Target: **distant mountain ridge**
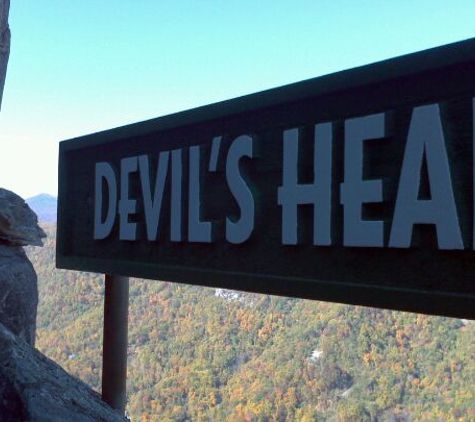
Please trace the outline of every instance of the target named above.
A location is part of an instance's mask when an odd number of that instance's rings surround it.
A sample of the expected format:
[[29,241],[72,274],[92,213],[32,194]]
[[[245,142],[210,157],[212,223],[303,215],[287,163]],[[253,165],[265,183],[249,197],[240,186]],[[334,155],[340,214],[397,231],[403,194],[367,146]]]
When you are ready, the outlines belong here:
[[57,197],[48,194],[42,193],[33,197],[26,199],[26,202],[30,207],[37,215],[39,221],[46,222],[56,222],[57,218]]

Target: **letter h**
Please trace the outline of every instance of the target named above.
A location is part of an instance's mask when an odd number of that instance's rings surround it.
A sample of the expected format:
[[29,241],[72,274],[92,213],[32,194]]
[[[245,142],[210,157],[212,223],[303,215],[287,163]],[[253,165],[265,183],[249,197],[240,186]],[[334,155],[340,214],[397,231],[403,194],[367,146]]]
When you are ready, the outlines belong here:
[[278,188],[278,203],[282,208],[282,245],[294,245],[298,244],[297,233],[297,206],[307,204],[313,204],[313,244],[321,246],[331,245],[331,182],[332,160],[332,123],[324,123],[315,126],[314,145],[314,179],[312,184],[298,184],[298,175],[299,129],[295,128],[283,132],[283,185]]

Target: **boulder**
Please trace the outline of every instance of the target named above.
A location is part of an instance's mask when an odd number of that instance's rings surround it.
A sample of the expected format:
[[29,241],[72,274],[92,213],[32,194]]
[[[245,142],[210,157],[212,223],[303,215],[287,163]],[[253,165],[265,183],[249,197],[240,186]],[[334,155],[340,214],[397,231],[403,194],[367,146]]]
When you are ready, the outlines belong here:
[[0,242],[4,244],[15,246],[24,246],[28,245],[39,246],[43,245],[42,239],[46,237],[45,233],[38,225],[38,220],[36,215],[21,197],[10,191],[0,188]]
[[39,227],[37,217],[21,197],[8,190],[0,188],[0,322],[33,347],[35,343],[36,320],[38,300],[37,277],[33,267],[23,250],[22,246],[30,245],[43,246],[42,238],[46,237],[45,232]]
[[0,244],[0,322],[10,329],[11,331],[32,346],[35,344],[36,322],[38,299],[37,277],[34,269],[31,263],[28,259],[22,247],[17,247],[7,246]]
[[4,325],[0,324],[0,420],[5,422],[12,421],[47,422],[55,421],[82,422],[105,421],[109,422],[120,421],[127,421],[127,419],[111,408],[101,400],[100,395],[94,391],[84,383],[66,372],[57,364],[46,357],[9,331]]

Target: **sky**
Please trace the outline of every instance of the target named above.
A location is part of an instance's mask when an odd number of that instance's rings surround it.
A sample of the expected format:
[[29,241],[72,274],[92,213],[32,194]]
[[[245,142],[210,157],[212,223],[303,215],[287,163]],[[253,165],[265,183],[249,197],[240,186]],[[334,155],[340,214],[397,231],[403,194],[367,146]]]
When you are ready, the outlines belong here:
[[471,0],[401,0],[397,1],[341,0],[241,0],[237,1],[193,0],[100,0],[12,0],[9,22],[12,34],[11,51],[0,118],[0,186],[13,191],[25,198],[41,193],[57,194],[57,173],[58,143],[63,140],[216,102],[429,48],[474,37],[475,2]]

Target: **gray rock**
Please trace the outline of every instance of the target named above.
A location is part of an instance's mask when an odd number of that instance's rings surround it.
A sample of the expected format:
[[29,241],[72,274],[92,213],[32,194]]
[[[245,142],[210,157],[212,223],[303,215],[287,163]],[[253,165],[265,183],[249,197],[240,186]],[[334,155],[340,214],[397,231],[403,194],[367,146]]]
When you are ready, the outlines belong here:
[[24,246],[28,245],[41,246],[43,245],[42,239],[46,237],[45,233],[38,225],[38,220],[36,215],[21,197],[10,191],[0,188],[0,241],[4,244],[8,244],[14,246]]
[[99,394],[95,392],[83,382],[65,372],[62,368],[10,332],[7,328],[0,324],[0,421],[19,421],[40,422],[63,421],[73,422],[104,421],[110,422],[127,420],[102,401]]
[[2,245],[0,243],[0,322],[33,347],[35,343],[36,321],[38,300],[37,277],[33,267],[22,248]]

